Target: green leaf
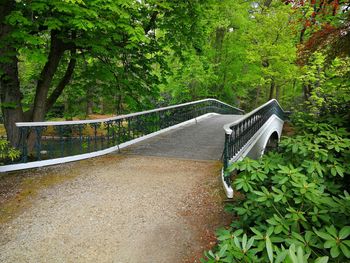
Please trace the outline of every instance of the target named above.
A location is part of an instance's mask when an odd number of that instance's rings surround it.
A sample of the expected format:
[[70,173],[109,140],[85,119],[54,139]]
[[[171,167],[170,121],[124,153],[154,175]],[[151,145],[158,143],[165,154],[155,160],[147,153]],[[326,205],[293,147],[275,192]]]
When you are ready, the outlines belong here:
[[269,237],[273,232],[274,231],[274,227],[272,226],[271,226],[267,229],[266,236],[268,236]]
[[298,145],[296,144],[295,143],[292,147],[292,151],[293,153],[297,153],[298,149]]
[[282,250],[284,251],[278,252],[275,262],[275,263],[279,263],[284,262],[285,259],[288,253],[288,251],[286,250]]
[[350,247],[350,240],[343,240],[342,243],[345,244],[349,247]]
[[295,263],[301,263],[299,262],[298,261],[297,256],[295,254],[295,246],[296,245],[292,244],[289,249],[289,256],[292,262]]
[[268,255],[270,263],[271,262],[273,262],[273,250],[271,241],[268,236],[266,239],[266,248]]
[[293,231],[292,234],[292,236],[298,239],[299,241],[304,242],[304,238],[298,233]]
[[218,255],[220,258],[224,256],[228,247],[228,245],[226,244],[223,246],[222,247],[219,252]]
[[270,237],[271,242],[274,243],[283,243],[285,240],[285,238],[278,236],[274,236],[276,237]]
[[340,248],[343,254],[348,258],[350,258],[350,252],[348,248],[343,244],[341,242],[340,247]]
[[327,256],[323,256],[325,257],[320,257],[316,259],[314,263],[327,263],[329,259],[329,257]]
[[239,241],[237,237],[234,237],[234,243],[238,249],[239,247],[240,251],[242,249]]
[[297,250],[297,258],[299,263],[304,262],[304,253],[302,247],[299,246]]
[[339,238],[342,239],[346,239],[350,234],[350,226],[346,226],[342,228],[339,233]]
[[330,235],[324,232],[320,231],[318,231],[314,229],[315,233],[320,237],[323,239],[328,240],[334,240],[334,238]]
[[243,230],[241,229],[239,229],[233,232],[234,237],[235,236],[240,236],[243,232]]
[[255,237],[251,237],[248,241],[247,245],[246,250],[249,250],[253,244],[255,239],[253,238]]
[[242,240],[242,249],[245,250],[246,250],[247,240],[247,236],[248,235],[244,234]]
[[337,236],[337,231],[333,225],[329,226],[331,227],[326,227],[327,232],[330,233],[335,239]]
[[324,248],[330,248],[334,246],[336,246],[336,241],[334,240],[327,240],[324,244]]
[[334,167],[336,168],[338,174],[342,177],[344,176],[344,169],[342,167],[338,166]]
[[334,258],[338,257],[340,253],[339,247],[337,246],[333,246],[330,251],[331,257]]
[[254,234],[259,238],[256,239],[260,240],[258,239],[263,239],[263,234],[257,230],[253,227],[250,228]]

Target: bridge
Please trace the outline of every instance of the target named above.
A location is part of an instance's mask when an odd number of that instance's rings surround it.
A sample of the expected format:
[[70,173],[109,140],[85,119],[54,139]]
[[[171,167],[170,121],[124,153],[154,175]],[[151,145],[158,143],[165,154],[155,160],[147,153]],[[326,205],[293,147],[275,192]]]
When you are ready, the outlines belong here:
[[197,101],[105,119],[55,122],[39,122],[17,123],[21,138],[17,148],[21,151],[21,159],[12,164],[1,166],[0,171],[5,172],[52,165],[81,160],[118,152],[125,149],[125,153],[130,154],[153,156],[162,156],[201,160],[217,160],[222,159],[223,163],[221,178],[227,197],[232,199],[233,193],[229,176],[224,175],[224,171],[229,164],[248,156],[255,159],[260,157],[268,147],[275,147],[280,137],[285,117],[285,113],[276,100],[271,100],[247,114],[242,110],[220,101],[213,99],[205,99]]
[[[26,200],[21,194],[13,200],[12,206],[25,206],[22,212],[6,214],[0,205],[0,262],[126,262],[130,263],[169,262],[195,262],[212,241],[211,236],[215,229],[230,222],[232,218],[223,211],[221,192],[223,186],[227,197],[232,198],[231,179],[222,172],[229,164],[247,156],[258,158],[270,147],[274,147],[280,138],[285,113],[274,99],[246,114],[240,109],[213,99],[208,99],[101,120],[29,123],[16,123],[21,132],[21,141],[18,146],[21,151],[21,158],[13,163],[0,167],[1,172],[16,171],[6,177],[25,178],[35,189],[24,189],[25,193],[31,195]],[[51,177],[60,182],[50,186]],[[36,197],[30,193],[40,189]],[[18,171],[29,168],[36,168],[24,172]],[[221,181],[217,180],[221,169]]]

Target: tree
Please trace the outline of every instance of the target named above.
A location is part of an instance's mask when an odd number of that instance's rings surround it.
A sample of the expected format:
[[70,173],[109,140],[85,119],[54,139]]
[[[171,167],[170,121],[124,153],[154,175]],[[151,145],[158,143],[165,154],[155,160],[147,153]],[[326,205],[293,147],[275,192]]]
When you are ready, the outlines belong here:
[[[14,123],[22,121],[42,121],[47,113],[61,95],[71,80],[77,65],[77,61],[90,57],[103,63],[106,68],[113,66],[113,74],[118,73],[115,81],[128,83],[121,88],[130,87],[132,82],[124,78],[127,72],[129,77],[138,78],[138,90],[147,88],[147,83],[155,80],[155,76],[150,74],[150,70],[156,63],[162,64],[164,48],[166,44],[179,52],[182,44],[189,41],[189,37],[196,34],[196,18],[201,9],[199,1],[194,0],[185,2],[175,1],[168,3],[161,1],[141,1],[121,0],[117,1],[97,0],[62,0],[45,1],[41,0],[27,1],[2,0],[0,20],[0,51],[1,59],[0,64],[1,106],[8,138],[12,145],[16,145],[19,139],[19,135]],[[20,58],[30,53],[35,53],[33,64],[42,65],[35,74],[37,78],[33,100],[28,110],[23,110],[22,100],[29,101],[24,95],[19,70]],[[158,39],[155,33],[157,29],[163,30],[164,37]],[[58,68],[66,68],[60,75]],[[121,80],[119,73],[123,76]]]
[[[202,18],[202,28],[207,42],[199,53],[196,49],[187,51],[184,61],[172,60],[171,53],[169,59],[174,75],[168,79],[169,83],[165,89],[181,100],[186,99],[212,96],[231,103],[242,104],[247,108],[253,108],[271,98],[276,98],[287,101],[295,91],[296,81],[299,73],[296,63],[295,35],[292,31],[290,22],[293,15],[291,8],[278,1],[250,1],[239,3],[232,1],[222,1],[213,3]],[[183,91],[186,95],[177,96]]]

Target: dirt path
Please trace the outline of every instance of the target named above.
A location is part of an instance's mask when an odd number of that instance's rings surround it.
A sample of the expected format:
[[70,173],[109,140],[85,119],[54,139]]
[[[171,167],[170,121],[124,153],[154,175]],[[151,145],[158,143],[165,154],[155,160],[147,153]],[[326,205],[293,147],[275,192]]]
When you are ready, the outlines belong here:
[[70,174],[75,175],[70,180],[60,181],[49,187],[43,186],[35,197],[25,198],[28,203],[16,217],[3,223],[0,228],[0,262],[118,262],[122,263],[199,262],[196,258],[213,242],[213,231],[220,225],[228,224],[229,216],[222,211],[222,190],[218,179],[220,163],[216,161],[193,161],[170,158],[116,155],[109,155],[99,158],[33,171],[30,176],[43,175],[50,177],[51,172],[57,177],[65,178]]

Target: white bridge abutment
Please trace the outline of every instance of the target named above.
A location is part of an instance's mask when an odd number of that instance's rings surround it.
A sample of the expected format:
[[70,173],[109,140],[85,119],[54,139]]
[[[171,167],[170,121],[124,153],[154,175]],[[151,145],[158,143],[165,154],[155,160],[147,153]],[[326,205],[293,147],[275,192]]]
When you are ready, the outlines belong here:
[[[275,115],[270,117],[270,118],[262,128],[258,131],[257,136],[250,144],[250,145],[243,155],[252,159],[258,159],[271,147],[277,146],[277,142],[279,142],[281,137],[284,121],[279,118]],[[276,141],[276,146],[275,144]]]
[[[239,153],[229,160],[229,164],[239,161],[246,157],[253,159],[258,159],[263,156],[263,154],[272,148],[276,148],[281,137],[284,121],[276,115],[272,115],[264,124],[251,138],[243,147]],[[233,198],[234,192],[231,186],[227,185],[224,179],[224,171],[222,171],[221,178],[222,176],[222,181],[227,198]]]

